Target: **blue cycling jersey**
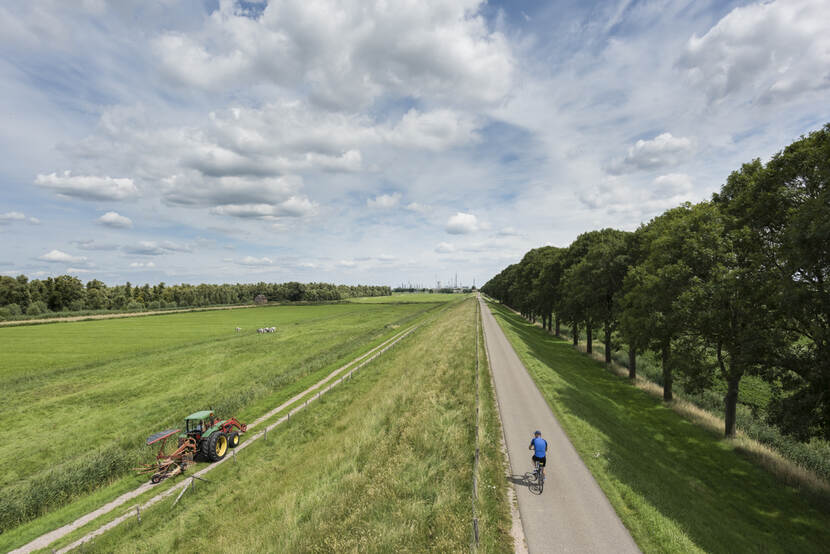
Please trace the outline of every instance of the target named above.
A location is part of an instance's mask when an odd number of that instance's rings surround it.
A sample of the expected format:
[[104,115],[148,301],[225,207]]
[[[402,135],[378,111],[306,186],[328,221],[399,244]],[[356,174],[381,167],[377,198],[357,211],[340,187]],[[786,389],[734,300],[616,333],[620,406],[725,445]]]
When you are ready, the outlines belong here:
[[536,457],[541,458],[546,457],[547,444],[546,440],[540,437],[534,437],[531,442],[531,444],[534,448],[535,452],[534,453]]

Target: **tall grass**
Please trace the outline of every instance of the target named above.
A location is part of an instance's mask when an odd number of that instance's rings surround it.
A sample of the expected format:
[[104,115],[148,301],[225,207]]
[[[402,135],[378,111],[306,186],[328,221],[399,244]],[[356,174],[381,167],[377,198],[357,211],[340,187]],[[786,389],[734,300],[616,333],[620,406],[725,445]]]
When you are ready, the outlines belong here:
[[[802,490],[788,485],[742,454],[742,445],[710,431],[717,418],[681,400],[675,404],[705,424],[697,425],[648,392],[631,386],[625,377],[606,371],[601,363],[574,350],[568,342],[551,336],[502,307],[491,304],[491,309],[575,447],[643,552],[822,552],[830,542],[830,510],[821,497],[803,494]],[[658,386],[643,380],[643,388]]]
[[[423,327],[314,404],[247,449],[240,456],[236,464],[224,464],[211,473],[211,482],[188,492],[172,512],[170,499],[142,513],[142,523],[127,522],[95,540],[86,550],[96,552],[171,551],[297,552],[367,551],[382,552],[459,552],[469,550],[471,537],[470,500],[474,411],[474,350],[473,300],[449,307],[440,318]],[[510,550],[509,517],[505,511],[503,456],[492,448],[496,424],[492,404],[482,404],[482,484],[488,483],[481,503],[482,519],[487,521],[481,551],[504,552]],[[213,526],[205,522],[227,522],[231,525]]]

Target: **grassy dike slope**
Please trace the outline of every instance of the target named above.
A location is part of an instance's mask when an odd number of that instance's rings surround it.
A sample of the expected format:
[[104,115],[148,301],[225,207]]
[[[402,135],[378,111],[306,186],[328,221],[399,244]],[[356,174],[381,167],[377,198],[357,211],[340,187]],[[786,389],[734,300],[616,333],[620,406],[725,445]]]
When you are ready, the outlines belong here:
[[[471,539],[471,496],[473,449],[475,344],[474,303],[471,299],[449,306],[419,330],[305,410],[241,453],[236,464],[223,464],[208,476],[212,482],[188,491],[174,510],[171,498],[143,513],[140,525],[133,519],[95,540],[85,551],[116,552],[157,551],[340,552],[344,551],[405,552],[426,551],[455,552],[468,551]],[[511,550],[503,459],[498,448],[498,428],[486,366],[482,364],[482,447],[481,490],[482,551],[501,552]]]
[[[812,505],[806,498],[736,452],[730,443],[682,418],[658,400],[606,371],[601,364],[574,350],[568,342],[550,336],[503,307],[490,302],[490,308],[579,453],[643,552],[826,552],[830,541],[830,513],[825,506]],[[555,490],[545,490],[545,494],[556,494]]]

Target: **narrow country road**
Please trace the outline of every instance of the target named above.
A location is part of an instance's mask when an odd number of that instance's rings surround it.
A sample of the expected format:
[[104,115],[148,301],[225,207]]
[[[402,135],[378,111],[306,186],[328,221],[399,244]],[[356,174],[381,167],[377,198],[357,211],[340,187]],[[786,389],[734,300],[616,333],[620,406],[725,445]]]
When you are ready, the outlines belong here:
[[[586,553],[638,553],[639,549],[567,437],[484,301],[480,300],[485,341],[492,370],[522,523],[530,554],[553,552]],[[547,478],[543,494],[533,494],[522,481],[522,476],[531,471],[531,452],[527,449],[535,429],[541,430],[549,445],[547,457]]]

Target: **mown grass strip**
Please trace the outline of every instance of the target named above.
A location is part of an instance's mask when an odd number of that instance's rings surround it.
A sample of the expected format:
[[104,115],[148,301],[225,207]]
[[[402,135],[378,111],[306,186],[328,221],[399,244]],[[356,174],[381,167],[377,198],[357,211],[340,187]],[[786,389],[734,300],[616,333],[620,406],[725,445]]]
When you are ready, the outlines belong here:
[[[469,549],[469,520],[474,408],[474,357],[472,301],[453,306],[350,379],[326,394],[312,408],[291,416],[290,422],[269,432],[267,441],[254,442],[235,463],[224,463],[211,473],[211,483],[188,491],[172,512],[167,500],[143,512],[141,525],[134,518],[85,546],[85,550],[106,552],[192,550],[231,551],[460,551]],[[509,519],[503,522],[503,504],[482,501],[482,516],[496,528],[509,529]],[[501,455],[482,450],[482,473],[488,476],[494,471],[484,463]],[[225,521],[233,513],[233,524],[216,531],[200,522]],[[509,551],[510,542],[496,540],[486,551]],[[497,462],[495,473],[503,480],[503,466]]]
[[820,552],[830,543],[830,512],[824,504],[818,503],[789,487],[736,451],[735,447],[715,434],[687,420],[645,392],[629,385],[627,380],[607,372],[602,365],[573,349],[569,343],[551,336],[501,306],[490,303],[491,310],[580,454],[643,552]]

